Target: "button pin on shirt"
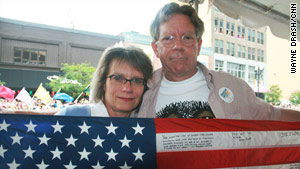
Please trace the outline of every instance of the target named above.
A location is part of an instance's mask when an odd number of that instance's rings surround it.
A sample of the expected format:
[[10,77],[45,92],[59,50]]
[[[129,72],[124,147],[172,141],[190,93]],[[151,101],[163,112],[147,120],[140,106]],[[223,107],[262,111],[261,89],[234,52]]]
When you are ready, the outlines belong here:
[[231,103],[234,99],[234,97],[233,93],[229,88],[223,87],[219,89],[219,97],[224,101],[227,103]]

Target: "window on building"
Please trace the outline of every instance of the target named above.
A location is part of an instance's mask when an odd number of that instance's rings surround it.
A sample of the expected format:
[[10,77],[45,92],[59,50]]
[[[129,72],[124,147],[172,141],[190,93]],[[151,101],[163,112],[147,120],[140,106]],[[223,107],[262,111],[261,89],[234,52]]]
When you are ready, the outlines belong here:
[[264,62],[264,50],[261,50],[261,62]]
[[255,60],[255,48],[252,48],[252,60]]
[[31,53],[31,57],[30,64],[37,64],[38,62],[38,52],[35,51]]
[[18,48],[14,48],[14,63],[30,64],[35,65],[45,65],[46,53],[46,51],[44,50],[34,49]]
[[264,34],[262,32],[260,37],[261,41],[262,46],[264,43]]
[[218,53],[223,54],[224,52],[224,47],[223,40],[221,40],[215,39],[215,53]]
[[220,20],[220,25],[219,32],[222,33],[223,33],[224,28],[223,24],[223,20]]
[[246,50],[245,52],[246,48],[245,46],[242,46],[242,58],[245,58],[245,54]]
[[223,70],[224,61],[216,60],[215,63],[215,70]]
[[226,22],[226,35],[229,35],[230,33],[230,23],[228,22]]
[[228,62],[227,65],[227,72],[235,76],[244,80],[245,78],[245,65],[239,64]]
[[221,19],[215,18],[214,27],[215,31],[221,33],[223,33],[223,20]]
[[237,38],[241,38],[241,26],[238,26],[237,29]]
[[248,47],[248,59],[251,60],[252,51],[251,47]]
[[235,44],[233,43],[231,43],[231,56],[235,56]]
[[230,42],[226,42],[226,55],[230,55]]
[[261,61],[261,50],[259,49],[257,49],[257,61]]
[[43,64],[44,65],[46,61],[46,51],[39,51],[39,55],[38,64]]
[[248,69],[248,83],[252,85],[254,85],[255,81],[255,77],[256,79],[255,74],[256,74],[255,71],[255,67],[253,66],[249,66]]
[[241,57],[242,56],[241,51],[241,45],[239,43],[237,47],[238,57]]
[[219,40],[217,39],[215,39],[215,53],[219,53],[219,46],[218,48],[219,44]]
[[14,62],[21,62],[22,58],[22,50],[20,49],[15,48],[14,51]]
[[217,32],[219,28],[218,23],[219,22],[218,18],[215,18],[214,27],[215,31]]
[[257,33],[257,43],[260,44],[261,44],[260,35],[262,33],[258,32]]
[[252,30],[252,42],[255,42],[255,30]]
[[223,42],[224,44],[223,40],[220,40],[219,47],[220,54],[223,54],[224,52],[224,46]]
[[233,36],[235,36],[235,24],[233,22],[231,25],[231,31],[230,35]]
[[22,63],[29,64],[30,50],[27,50],[27,49],[23,51]]
[[251,41],[251,29],[248,28],[248,41]]
[[245,29],[246,28],[242,27],[242,39],[245,39]]

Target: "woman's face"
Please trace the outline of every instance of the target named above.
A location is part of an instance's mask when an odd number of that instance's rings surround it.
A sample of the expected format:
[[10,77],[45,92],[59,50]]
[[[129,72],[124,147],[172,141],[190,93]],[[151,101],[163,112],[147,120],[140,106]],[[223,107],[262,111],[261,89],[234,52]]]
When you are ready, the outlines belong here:
[[[131,111],[135,109],[139,104],[141,100],[143,94],[144,88],[144,84],[138,84],[136,80],[145,79],[142,73],[131,66],[125,61],[113,60],[110,64],[108,75],[112,78],[107,78],[105,86],[105,94],[104,101],[110,117],[129,117]],[[126,80],[136,79],[135,82],[131,81],[126,81],[124,84],[124,78],[128,79]],[[110,76],[114,74],[116,76]]]

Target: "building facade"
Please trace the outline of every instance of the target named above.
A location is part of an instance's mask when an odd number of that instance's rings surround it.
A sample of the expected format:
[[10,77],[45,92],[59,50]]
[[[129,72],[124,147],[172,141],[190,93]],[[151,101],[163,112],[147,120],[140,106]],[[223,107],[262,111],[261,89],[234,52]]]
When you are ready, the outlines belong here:
[[61,74],[60,70],[62,63],[75,64],[84,63],[89,63],[93,66],[96,66],[102,53],[107,47],[112,46],[124,40],[122,36],[114,36],[70,29],[51,26],[31,23],[2,18],[0,18],[0,74],[1,72],[0,80],[6,82],[6,86],[18,91],[24,87],[28,90],[34,90],[38,87],[40,83],[48,83],[47,77]]
[[211,27],[212,37],[212,43],[214,47],[214,70],[220,70],[225,71],[233,75],[246,81],[254,90],[256,92],[262,93],[267,91],[267,74],[266,72],[268,67],[266,61],[267,61],[266,54],[266,27],[256,29],[243,26],[240,20],[236,20],[229,17],[220,12],[217,8],[213,7],[212,10],[212,18]]

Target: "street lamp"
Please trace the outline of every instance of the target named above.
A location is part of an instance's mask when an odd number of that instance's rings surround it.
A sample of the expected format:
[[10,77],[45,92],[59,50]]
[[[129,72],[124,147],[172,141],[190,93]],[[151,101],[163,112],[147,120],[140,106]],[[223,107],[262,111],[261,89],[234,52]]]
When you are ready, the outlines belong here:
[[259,97],[259,84],[260,86],[259,82],[261,74],[263,73],[264,67],[260,66],[256,66],[255,69],[256,72],[255,72],[257,79],[257,94]]

